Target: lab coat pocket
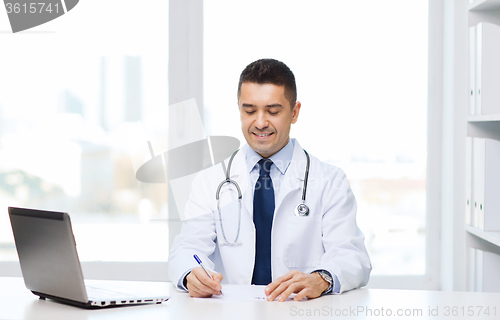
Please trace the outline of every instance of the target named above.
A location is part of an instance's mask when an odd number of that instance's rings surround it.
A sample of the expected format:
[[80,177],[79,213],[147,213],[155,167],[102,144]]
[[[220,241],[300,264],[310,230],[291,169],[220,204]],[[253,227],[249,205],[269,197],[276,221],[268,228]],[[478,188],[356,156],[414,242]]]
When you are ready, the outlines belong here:
[[309,216],[305,217],[299,216],[292,216],[288,218],[287,239],[288,240],[285,249],[284,262],[287,267],[300,270],[302,268],[312,268],[317,266],[321,263],[321,258],[324,252],[322,241],[322,237],[321,216]]

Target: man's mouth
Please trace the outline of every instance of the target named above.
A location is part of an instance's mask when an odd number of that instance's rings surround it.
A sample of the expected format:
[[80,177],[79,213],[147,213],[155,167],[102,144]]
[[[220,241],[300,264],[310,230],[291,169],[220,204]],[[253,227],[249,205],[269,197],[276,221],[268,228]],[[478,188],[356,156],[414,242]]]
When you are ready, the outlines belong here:
[[253,134],[259,137],[266,137],[271,135],[274,133],[257,133],[253,132]]

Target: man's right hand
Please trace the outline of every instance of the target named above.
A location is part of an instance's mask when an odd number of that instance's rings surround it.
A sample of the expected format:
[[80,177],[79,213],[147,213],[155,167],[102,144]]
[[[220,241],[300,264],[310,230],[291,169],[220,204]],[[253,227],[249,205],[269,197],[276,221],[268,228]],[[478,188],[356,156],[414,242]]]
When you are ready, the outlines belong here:
[[211,279],[201,267],[194,267],[186,278],[187,282],[186,286],[188,290],[191,297],[210,297],[213,295],[221,295],[221,287],[220,283],[223,278],[222,274],[218,273],[211,273],[213,280]]

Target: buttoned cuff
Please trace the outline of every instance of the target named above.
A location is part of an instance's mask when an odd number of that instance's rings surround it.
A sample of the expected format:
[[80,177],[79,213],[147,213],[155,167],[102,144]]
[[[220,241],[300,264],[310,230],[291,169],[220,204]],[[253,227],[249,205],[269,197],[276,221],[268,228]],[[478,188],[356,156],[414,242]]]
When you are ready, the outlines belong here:
[[336,294],[340,293],[341,286],[337,276],[336,275],[332,275],[333,283],[332,289],[330,293],[336,293]]

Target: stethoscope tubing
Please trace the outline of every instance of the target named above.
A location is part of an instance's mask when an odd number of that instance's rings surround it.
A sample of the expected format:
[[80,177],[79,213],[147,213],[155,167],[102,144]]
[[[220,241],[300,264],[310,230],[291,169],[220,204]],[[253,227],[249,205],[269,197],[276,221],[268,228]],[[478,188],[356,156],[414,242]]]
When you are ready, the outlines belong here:
[[306,150],[302,150],[305,152],[307,161],[305,173],[303,189],[302,198],[302,203],[305,203],[307,186],[308,180],[309,171],[310,165],[310,159],[309,155]]
[[[218,187],[216,193],[217,207],[221,229],[224,241],[223,245],[238,245],[242,243],[238,241],[240,231],[241,223],[241,207],[242,195],[241,190],[237,182],[231,179],[230,178],[230,171],[233,160],[239,150],[238,148],[231,156],[228,163],[228,167],[225,171],[226,179],[221,182]],[[232,184],[236,187],[238,194],[238,227],[236,236],[234,242],[230,243],[227,240],[224,229],[223,224],[221,211],[220,206],[220,191],[223,185],[227,184]],[[307,186],[310,164],[310,157],[306,150],[303,150],[305,153],[307,161],[304,179],[303,189],[302,196],[302,201],[295,210],[296,214],[297,215],[307,216],[309,212],[307,205],[305,205]],[[302,211],[298,210],[299,206],[303,206],[307,209],[305,214],[298,214],[296,213]]]

